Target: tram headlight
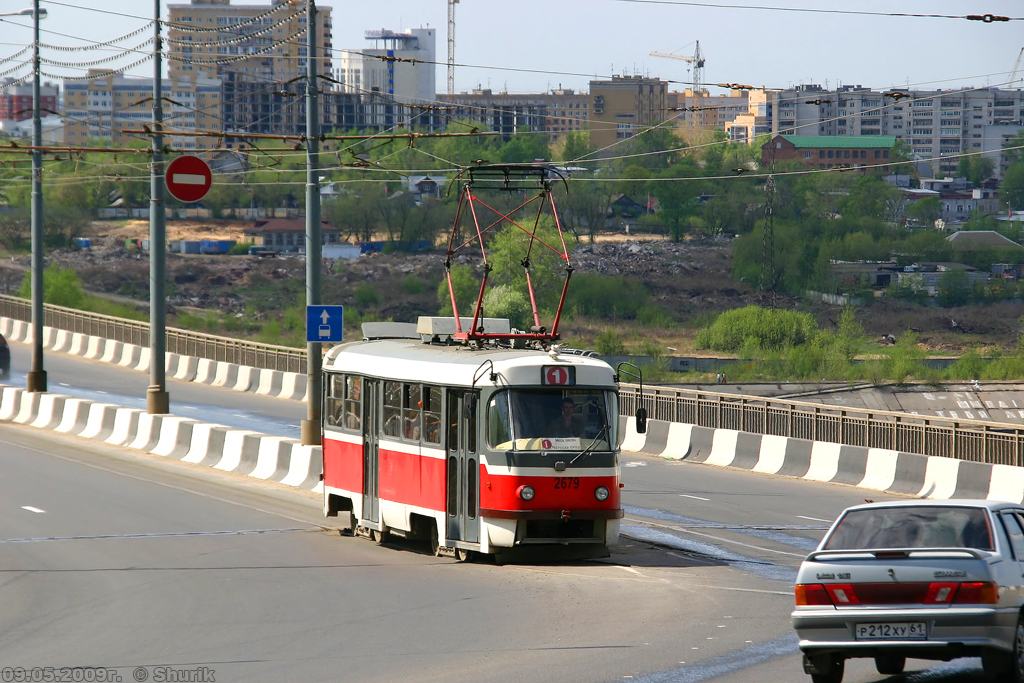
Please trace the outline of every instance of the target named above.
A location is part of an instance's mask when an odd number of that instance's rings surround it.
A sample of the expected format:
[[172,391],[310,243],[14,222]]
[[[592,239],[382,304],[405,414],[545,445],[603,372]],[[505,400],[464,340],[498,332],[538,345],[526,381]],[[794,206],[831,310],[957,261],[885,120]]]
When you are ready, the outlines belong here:
[[594,494],[597,500],[602,502],[608,499],[609,495],[609,489],[604,486],[600,486],[595,489]]
[[528,485],[523,485],[519,487],[517,492],[520,498],[525,501],[529,501],[533,499],[535,495],[535,491],[533,487]]

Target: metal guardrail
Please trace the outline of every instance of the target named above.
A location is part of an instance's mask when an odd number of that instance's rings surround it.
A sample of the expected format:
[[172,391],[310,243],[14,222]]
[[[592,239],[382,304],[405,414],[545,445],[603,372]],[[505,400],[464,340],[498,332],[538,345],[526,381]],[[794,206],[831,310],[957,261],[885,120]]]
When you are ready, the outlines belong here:
[[[306,370],[306,350],[229,338],[174,328],[166,328],[167,352],[266,369],[277,370],[304,374]],[[48,327],[149,347],[149,323],[93,313],[47,304],[45,308],[45,322]],[[0,294],[0,316],[27,322],[31,322],[31,301],[17,297]]]
[[985,463],[1024,466],[1024,428],[1018,425],[836,407],[814,403],[666,388],[648,387],[641,393],[638,384],[620,384],[619,398],[622,415],[633,415],[642,404],[651,419],[688,423],[704,427],[730,429],[758,434],[783,436],[855,446],[878,448]]

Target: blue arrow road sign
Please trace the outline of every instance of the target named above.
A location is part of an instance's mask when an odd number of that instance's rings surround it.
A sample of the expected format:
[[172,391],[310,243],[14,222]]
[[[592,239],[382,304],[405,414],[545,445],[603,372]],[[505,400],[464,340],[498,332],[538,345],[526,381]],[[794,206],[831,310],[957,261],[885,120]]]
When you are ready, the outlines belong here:
[[343,306],[307,306],[307,342],[318,342],[337,343],[343,341]]

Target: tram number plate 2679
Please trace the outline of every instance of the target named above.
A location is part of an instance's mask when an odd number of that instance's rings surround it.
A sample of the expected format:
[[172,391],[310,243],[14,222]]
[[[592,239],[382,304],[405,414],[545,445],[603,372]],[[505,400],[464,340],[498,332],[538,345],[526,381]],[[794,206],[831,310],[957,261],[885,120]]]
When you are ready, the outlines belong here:
[[554,480],[554,489],[578,489],[579,487],[580,481],[578,477],[556,477]]

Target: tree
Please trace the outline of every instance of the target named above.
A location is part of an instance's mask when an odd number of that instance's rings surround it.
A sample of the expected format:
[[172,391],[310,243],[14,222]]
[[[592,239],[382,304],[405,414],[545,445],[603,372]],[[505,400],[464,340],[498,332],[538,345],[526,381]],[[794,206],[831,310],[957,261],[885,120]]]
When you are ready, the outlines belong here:
[[944,272],[937,282],[936,289],[936,298],[939,304],[944,307],[952,307],[966,305],[972,293],[970,279],[966,271],[957,269]]
[[[471,267],[465,265],[455,264],[450,271],[451,281],[459,311],[460,317],[471,316],[473,312],[470,307],[475,304],[479,293],[480,283],[476,278]],[[439,316],[454,316],[451,298],[451,292],[449,288],[447,279],[442,279],[437,288],[437,297],[440,305]]]
[[523,126],[500,148],[496,151],[495,160],[500,163],[531,163],[539,159],[548,159],[550,155],[547,133],[535,133],[530,131],[529,127]]
[[[696,182],[684,179],[679,179],[652,183],[653,191],[659,202],[658,215],[664,219],[669,225],[673,241],[680,241],[683,235],[682,222],[697,210],[697,201]],[[688,171],[679,166],[667,170],[664,176],[669,177],[679,177],[679,174]]]
[[1012,164],[1024,161],[1024,129],[1020,130],[1003,145],[1004,149],[1003,156],[1007,163]]
[[1011,210],[1024,210],[1024,161],[1018,161],[1010,166],[1004,174],[1003,181],[1000,190],[1000,194]]
[[938,197],[932,196],[909,203],[905,210],[905,215],[909,218],[925,226],[932,226],[941,217],[942,203]]
[[11,252],[19,250],[28,242],[30,232],[30,218],[28,212],[22,209],[16,209],[7,214],[0,214],[0,242]]
[[561,152],[559,156],[564,163],[569,163],[589,156],[593,149],[590,143],[589,133],[585,131],[571,131],[566,134]]
[[592,243],[595,239],[596,234],[604,229],[613,196],[612,184],[601,182],[578,182],[570,181],[569,189],[565,197],[560,203],[560,216],[566,229],[570,230],[578,239],[583,234],[588,235]]
[[857,178],[847,196],[840,204],[842,215],[854,218],[871,218],[879,220],[890,220],[896,212],[892,202],[901,200],[901,194],[898,189],[874,175],[864,175]]
[[955,172],[957,177],[963,177],[976,185],[980,185],[980,183],[994,174],[995,168],[995,163],[993,159],[975,154],[969,156],[965,156],[960,159]]
[[323,214],[330,224],[342,231],[346,238],[354,238],[359,241],[366,242],[371,241],[377,229],[379,214],[374,204],[374,193],[379,192],[379,188],[375,186],[364,187],[364,195],[348,194],[324,204],[323,209]]

